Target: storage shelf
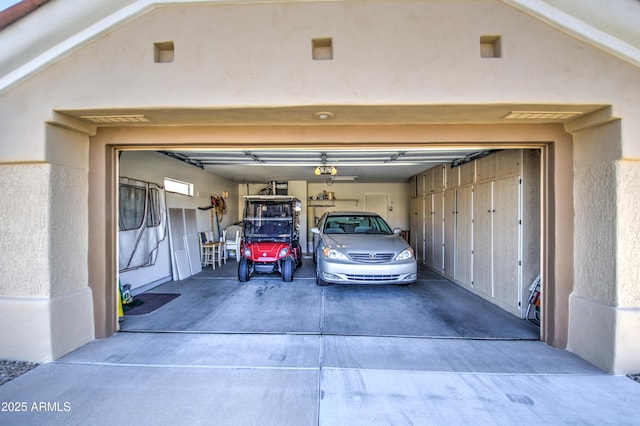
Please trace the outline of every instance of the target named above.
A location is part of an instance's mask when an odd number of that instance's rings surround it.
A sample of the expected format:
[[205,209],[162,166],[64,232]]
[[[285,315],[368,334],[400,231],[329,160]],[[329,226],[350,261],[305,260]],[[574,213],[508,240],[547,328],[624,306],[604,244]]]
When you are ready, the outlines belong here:
[[335,203],[338,202],[354,202],[357,207],[360,200],[358,199],[344,199],[322,200],[315,200],[309,199],[308,201],[308,205],[314,207],[335,207]]

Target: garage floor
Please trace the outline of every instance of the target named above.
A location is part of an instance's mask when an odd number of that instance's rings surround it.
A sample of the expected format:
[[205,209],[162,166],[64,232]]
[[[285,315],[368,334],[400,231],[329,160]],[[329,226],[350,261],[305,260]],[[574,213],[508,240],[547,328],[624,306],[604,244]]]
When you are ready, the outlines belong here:
[[527,322],[519,319],[475,295],[424,268],[419,267],[419,279],[415,284],[408,286],[352,286],[334,285],[319,288],[315,283],[315,267],[311,259],[305,259],[301,268],[297,269],[293,282],[284,283],[279,274],[254,275],[248,283],[239,283],[237,279],[237,263],[233,260],[214,270],[209,267],[201,273],[179,282],[171,282],[153,289],[157,293],[180,293],[179,297],[151,313],[144,315],[126,315],[121,325],[121,331],[165,331],[231,333],[278,333],[381,336],[443,337],[520,339],[539,339],[539,330]]

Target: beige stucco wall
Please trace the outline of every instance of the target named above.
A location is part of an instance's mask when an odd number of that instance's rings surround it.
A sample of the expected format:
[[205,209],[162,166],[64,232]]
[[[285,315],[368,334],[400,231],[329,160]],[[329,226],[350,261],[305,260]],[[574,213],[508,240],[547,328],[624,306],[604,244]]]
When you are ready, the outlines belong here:
[[46,152],[50,161],[46,162],[12,164],[0,166],[0,189],[3,199],[0,247],[0,267],[3,277],[0,287],[0,323],[4,325],[0,330],[0,358],[9,359],[19,358],[34,361],[52,360],[67,353],[94,338],[93,311],[87,273],[88,231],[87,195],[88,191],[88,143],[87,136],[41,123],[41,132],[47,136]]
[[621,140],[621,121],[614,121],[585,131],[575,131],[574,138],[575,191],[574,195],[576,215],[575,222],[576,231],[574,238],[576,258],[581,260],[575,264],[575,287],[570,299],[570,340],[569,349],[578,353],[598,365],[611,365],[613,371],[632,371],[637,369],[637,348],[632,349],[637,341],[640,318],[640,286],[638,260],[640,248],[638,208],[640,163],[636,160],[622,160],[626,156],[614,141]]
[[[564,277],[563,288],[576,288],[568,302],[568,327],[564,337],[571,350],[611,372],[640,371],[639,339],[627,339],[640,327],[636,256],[637,251],[636,188],[640,147],[639,69],[571,37],[499,1],[449,1],[373,0],[364,2],[328,2],[159,7],[116,28],[70,52],[43,70],[0,93],[0,173],[4,177],[0,189],[3,199],[14,199],[3,208],[3,231],[12,237],[1,243],[3,255],[13,250],[1,264],[3,275],[21,279],[21,284],[0,286],[2,324],[25,321],[12,308],[23,302],[50,301],[79,294],[86,298],[92,287],[96,318],[111,310],[109,276],[113,211],[102,195],[113,167],[108,146],[114,139],[95,137],[88,143],[92,128],[80,123],[69,123],[77,132],[44,125],[56,119],[53,110],[115,108],[267,108],[302,105],[490,105],[509,103],[530,107],[538,103],[563,105],[582,104],[612,105],[603,116],[587,117],[581,125],[568,128],[574,136],[573,150],[562,148],[561,153],[574,155],[575,190],[571,198],[575,205],[572,265],[560,266],[561,253],[557,253],[556,272]],[[182,136],[182,143],[222,141],[207,129],[182,128],[156,132],[153,136],[124,132],[118,144],[171,143]],[[48,359],[58,354],[55,343],[64,338],[55,334],[36,351],[28,342],[15,340],[4,356]],[[479,53],[479,36],[485,34],[502,35],[502,59],[481,59]],[[310,61],[312,37],[333,37],[334,61]],[[475,134],[468,128],[449,139],[467,143],[487,143],[503,126],[487,127]],[[175,62],[167,64],[153,63],[153,43],[168,40],[175,42]],[[348,130],[342,137],[307,129],[296,134],[308,143],[349,142]],[[438,141],[438,134],[455,132],[454,127],[412,132],[405,142]],[[35,243],[44,259],[30,260],[28,272],[25,267],[33,246],[14,248],[18,240]],[[559,194],[566,194],[568,170],[557,170]],[[54,320],[46,315],[31,325],[39,330],[50,330]],[[281,130],[262,133],[279,142],[295,134]],[[70,338],[76,347],[93,336],[85,330]],[[513,132],[513,141],[531,140],[526,128]],[[458,116],[463,123],[484,123],[485,116]],[[91,322],[91,311],[85,310],[82,323]],[[240,141],[261,133],[257,131],[234,139]],[[562,317],[564,301],[553,307]],[[96,229],[107,229],[102,237],[94,235]],[[383,132],[369,132],[372,138],[380,138]],[[56,311],[69,320],[73,314]],[[388,134],[386,142],[397,140]]]

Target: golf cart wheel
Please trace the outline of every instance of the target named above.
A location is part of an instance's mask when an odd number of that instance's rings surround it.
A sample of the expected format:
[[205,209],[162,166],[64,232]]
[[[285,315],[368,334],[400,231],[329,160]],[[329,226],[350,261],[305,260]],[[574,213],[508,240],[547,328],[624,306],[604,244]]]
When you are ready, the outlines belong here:
[[320,275],[319,271],[316,271],[316,282],[317,286],[327,286],[328,284],[329,283],[320,278]]
[[247,282],[249,279],[249,262],[247,258],[242,257],[240,260],[238,268],[238,278],[240,282]]
[[284,259],[282,265],[282,271],[283,281],[287,282],[291,282],[293,280],[294,266],[294,261],[291,257]]

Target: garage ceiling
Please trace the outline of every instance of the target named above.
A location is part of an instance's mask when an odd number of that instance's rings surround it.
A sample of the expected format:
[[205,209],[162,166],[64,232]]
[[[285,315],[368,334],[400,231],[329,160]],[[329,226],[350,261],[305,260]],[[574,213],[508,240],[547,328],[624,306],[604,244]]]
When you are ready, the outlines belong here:
[[[159,128],[198,127],[205,133],[214,126],[237,127],[252,127],[257,140],[246,140],[246,147],[216,149],[220,144],[211,143],[211,147],[201,140],[194,147],[184,148],[173,145],[170,138],[158,142],[157,149],[169,153],[173,156],[239,183],[285,182],[295,180],[322,183],[324,176],[315,176],[314,169],[323,164],[337,168],[336,181],[375,182],[405,182],[412,176],[439,163],[454,161],[476,153],[487,147],[470,144],[453,146],[443,145],[431,148],[407,149],[401,146],[396,149],[388,149],[396,144],[392,141],[385,141],[385,149],[373,148],[367,149],[355,148],[353,143],[344,143],[344,149],[316,149],[309,147],[274,149],[281,144],[276,140],[261,140],[260,129],[266,126],[276,126],[283,129],[303,129],[307,133],[314,133],[314,129],[321,128],[333,136],[341,134],[342,130],[353,126],[482,124],[500,125],[517,124],[565,124],[607,107],[599,104],[497,104],[479,105],[467,104],[441,105],[311,105],[253,108],[249,107],[227,108],[198,107],[186,108],[159,108],[155,107],[58,110],[56,115],[93,127],[97,132],[102,127],[150,127]],[[182,140],[180,145],[188,147],[189,141]],[[267,147],[255,149],[256,142]]]
[[[231,150],[161,151],[164,153],[239,183],[251,183],[271,181],[285,182],[299,180],[311,182],[322,182],[326,180],[338,182],[406,182],[409,177],[440,163],[453,161],[475,154],[478,150],[448,148],[433,150],[322,150]],[[337,173],[333,176],[325,174],[315,175],[315,169],[323,166],[329,168],[334,167]]]

